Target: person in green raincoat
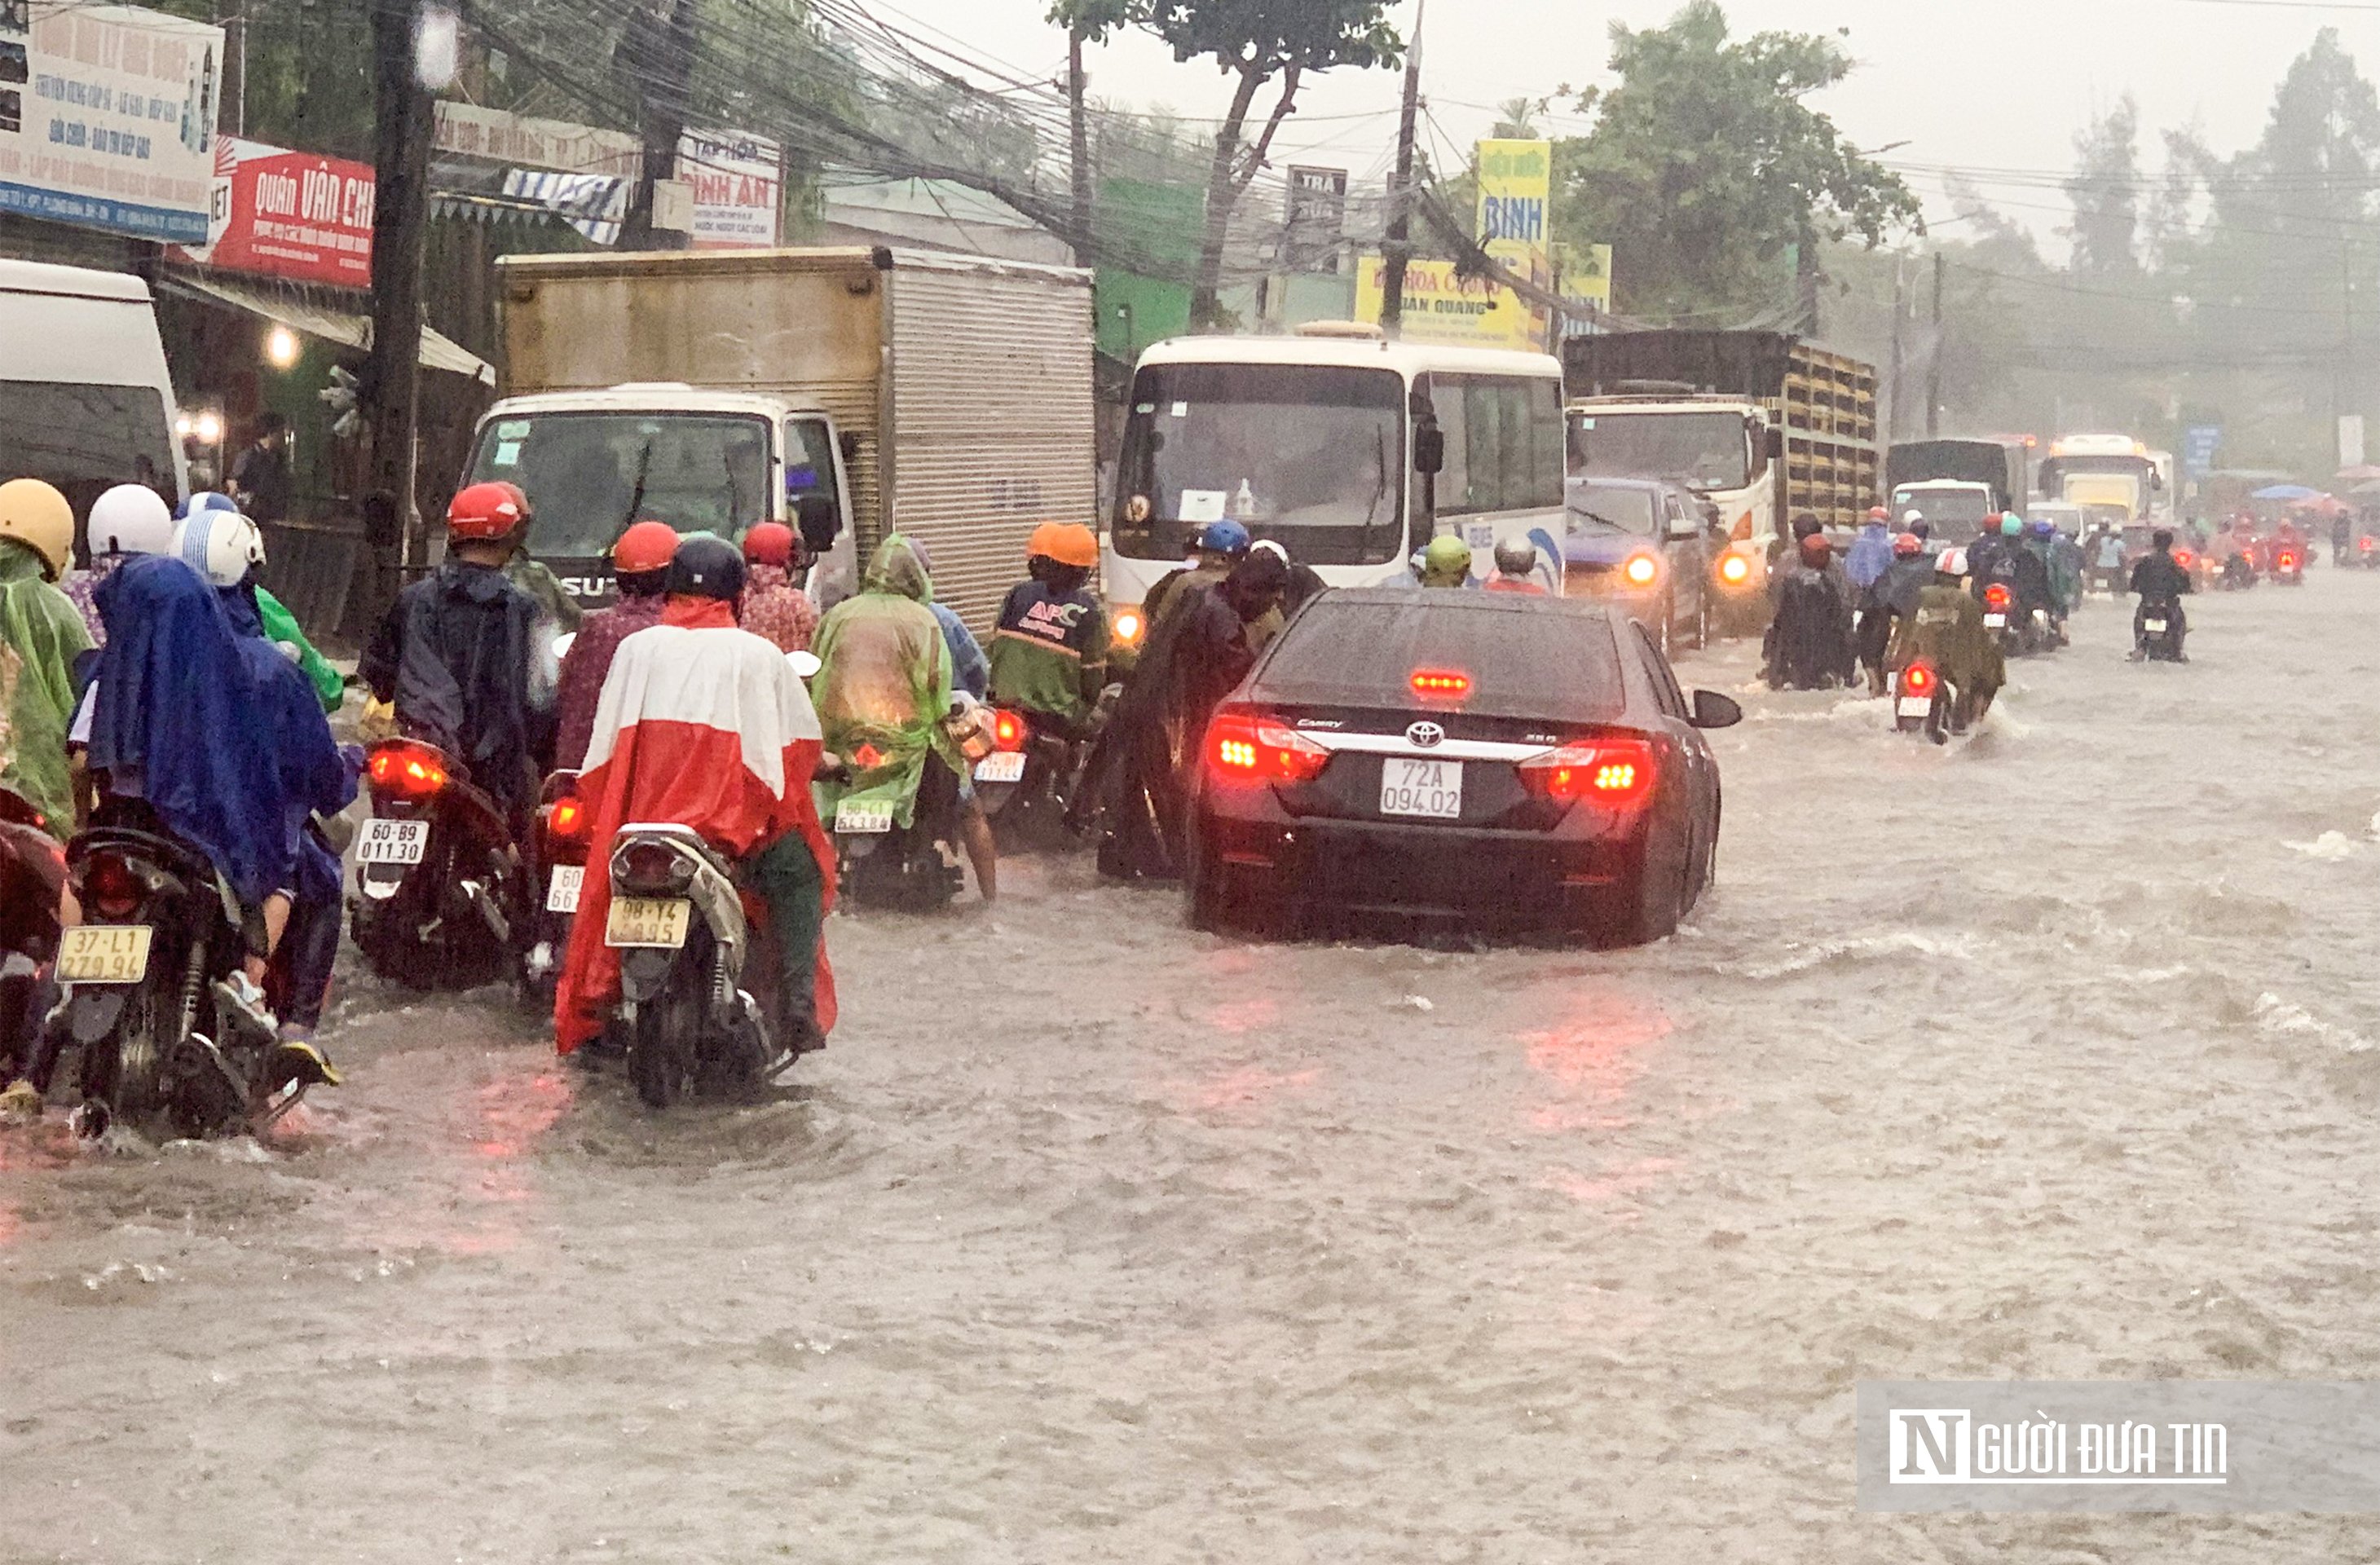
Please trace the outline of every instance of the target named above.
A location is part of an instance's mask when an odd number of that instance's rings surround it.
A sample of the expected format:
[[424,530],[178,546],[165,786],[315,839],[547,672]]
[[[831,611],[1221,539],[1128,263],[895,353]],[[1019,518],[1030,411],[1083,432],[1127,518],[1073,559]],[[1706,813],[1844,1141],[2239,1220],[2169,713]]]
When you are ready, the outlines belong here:
[[66,742],[75,700],[71,672],[75,659],[91,646],[89,632],[72,601],[54,585],[70,562],[74,520],[71,505],[57,490],[43,481],[18,479],[0,485],[0,704],[6,706],[8,751],[0,760],[0,781],[42,811],[52,832],[63,840],[74,831],[74,800]]
[[[1996,637],[1984,624],[1982,607],[1961,582],[1970,563],[1964,550],[1949,549],[1937,557],[1934,581],[1921,591],[1914,613],[1900,618],[1887,661],[1897,674],[1917,660],[1928,662],[1955,697],[1949,716],[1953,733],[1984,717],[2006,678],[2005,660]],[[1947,741],[1939,726],[1929,718],[1926,734],[1937,745]]]
[[965,834],[983,895],[990,901],[997,888],[978,851],[972,824],[980,818],[961,797],[969,767],[941,722],[952,705],[953,662],[941,624],[930,610],[931,580],[908,540],[896,533],[883,540],[868,564],[860,593],[837,604],[821,621],[810,645],[821,666],[810,687],[828,753],[843,758],[851,770],[849,782],[819,783],[820,814],[831,831],[846,807],[884,807],[900,828],[948,815]]

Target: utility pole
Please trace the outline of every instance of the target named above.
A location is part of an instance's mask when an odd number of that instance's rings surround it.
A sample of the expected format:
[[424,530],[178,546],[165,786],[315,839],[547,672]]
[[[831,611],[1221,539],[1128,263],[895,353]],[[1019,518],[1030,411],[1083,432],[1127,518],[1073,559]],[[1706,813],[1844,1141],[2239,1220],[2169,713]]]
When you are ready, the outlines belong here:
[[621,46],[630,75],[638,83],[641,149],[639,174],[623,225],[620,247],[624,249],[685,249],[689,237],[674,230],[655,228],[653,222],[657,185],[665,176],[675,177],[679,148],[690,112],[694,43],[695,0],[655,0],[655,7],[632,10]]
[[1934,256],[1932,288],[1932,345],[1928,367],[1925,431],[1927,440],[1938,438],[1941,398],[1941,371],[1946,344],[1943,330],[1943,304],[1946,255],[1937,249]]
[[393,597],[401,567],[413,558],[419,530],[415,483],[422,309],[421,270],[428,216],[429,164],[434,127],[433,100],[420,75],[417,54],[424,0],[383,0],[370,8],[376,183],[372,257],[372,340],[359,390],[359,409],[367,424],[371,447],[366,492],[380,491],[394,499],[395,536],[370,540],[376,568],[367,611],[376,615]]
[[216,129],[223,135],[245,136],[245,87],[247,49],[245,0],[216,0],[214,15],[225,34]]
[[1093,195],[1087,102],[1087,81],[1085,61],[1085,35],[1080,24],[1069,28],[1068,88],[1070,124],[1071,227],[1075,265],[1088,267],[1094,263],[1092,235]]
[[1381,326],[1391,339],[1401,335],[1405,280],[1412,253],[1410,221],[1417,130],[1423,26],[1426,0],[1418,0],[1403,86],[1396,166],[1390,190],[1389,218],[1383,245],[1384,274]]
[[1888,446],[1899,437],[1904,401],[1902,388],[1905,368],[1903,346],[1903,323],[1906,313],[1906,257],[1896,256],[1890,344],[1890,370],[1889,392],[1885,426],[1885,443]]

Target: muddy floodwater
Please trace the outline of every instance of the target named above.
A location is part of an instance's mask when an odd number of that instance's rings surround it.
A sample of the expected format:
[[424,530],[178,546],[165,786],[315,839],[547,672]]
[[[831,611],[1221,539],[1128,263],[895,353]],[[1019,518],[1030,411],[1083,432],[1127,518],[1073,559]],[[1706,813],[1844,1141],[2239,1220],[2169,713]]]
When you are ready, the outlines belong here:
[[783,1102],[648,1115],[620,1084],[565,1068],[503,992],[420,1001],[345,976],[329,1044],[349,1075],[265,1145],[79,1146],[62,1122],[0,1133],[0,1561],[672,1561],[1088,1562],[2348,1560],[2380,1552],[2380,1522],[2326,1517],[1877,1517],[1853,1511],[1852,1389],[1860,1377],[2380,1377],[2380,576],[2322,569],[2303,588],[2197,601],[2189,667],[2128,665],[2129,608],[2091,605],[2070,652],[2027,664],[1985,734],[1943,751],[1888,731],[1881,702],[1754,691],[1742,647],[1682,660],[1687,679],[1742,694],[1749,721],[1715,737],[1728,796],[1718,888],[1673,940],[1636,952],[1251,943],[1187,933],[1174,894],[1099,886],[1084,858],[1017,862],[998,911],[833,922],[845,1024]]

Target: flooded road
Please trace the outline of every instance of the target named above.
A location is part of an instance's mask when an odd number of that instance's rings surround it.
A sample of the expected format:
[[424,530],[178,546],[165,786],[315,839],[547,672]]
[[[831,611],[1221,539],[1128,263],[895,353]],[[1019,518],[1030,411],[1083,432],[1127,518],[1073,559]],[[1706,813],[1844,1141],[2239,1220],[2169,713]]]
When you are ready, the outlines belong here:
[[2368,1377],[2379,1361],[2379,849],[2380,577],[2319,570],[2303,588],[2197,601],[2190,667],[2127,665],[2128,609],[2095,602],[2068,653],[2025,664],[1986,734],[1942,752],[1887,731],[1881,702],[1751,691],[1744,649],[1684,660],[1686,679],[1742,693],[1751,720],[1714,738],[1729,794],[1718,890],[1673,941],[1632,953],[1259,945],[1187,934],[1172,894],[1099,887],[1084,859],[1016,865],[997,913],[834,922],[845,1025],[788,1102],[647,1116],[621,1086],[567,1069],[501,994],[415,1002],[348,979],[330,1041],[352,1085],[311,1102],[273,1144],[87,1150],[49,1123],[0,1133],[0,1559],[11,1561],[826,1561],[2333,1560],[2373,1554],[2380,1524],[2340,1518],[1914,1518],[1852,1512],[1852,1388],[1864,1377]]

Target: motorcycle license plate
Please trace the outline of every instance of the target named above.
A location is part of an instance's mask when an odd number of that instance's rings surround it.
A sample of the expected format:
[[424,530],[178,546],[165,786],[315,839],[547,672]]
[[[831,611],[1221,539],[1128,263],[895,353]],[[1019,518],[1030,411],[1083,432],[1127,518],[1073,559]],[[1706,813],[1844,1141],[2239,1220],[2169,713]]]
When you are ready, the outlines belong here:
[[1010,784],[1021,782],[1025,773],[1027,758],[1023,752],[1002,752],[990,756],[976,764],[973,779],[979,783]]
[[2161,619],[2143,620],[2143,628],[2145,633],[2151,635],[2164,635],[2168,628],[2168,622]]
[[420,863],[425,855],[430,825],[423,821],[404,821],[372,819],[366,821],[357,839],[356,855],[358,863],[410,866]]
[[894,824],[894,807],[890,802],[845,800],[839,804],[833,829],[839,834],[864,835],[881,835],[891,833]]
[[1463,767],[1461,762],[1389,758],[1383,763],[1379,808],[1381,814],[1440,819],[1460,819],[1463,801]]
[[691,903],[683,899],[619,897],[610,903],[606,928],[606,944],[613,948],[683,949],[687,937]]
[[82,926],[62,931],[55,972],[59,982],[109,985],[139,984],[145,977],[153,932],[148,926]]
[[550,912],[574,915],[577,912],[584,875],[584,867],[560,866],[554,867],[550,880],[545,909]]
[[1913,697],[1904,696],[1897,699],[1897,711],[1899,716],[1910,718],[1923,718],[1928,715],[1931,710],[1931,698],[1926,697]]
[[1983,619],[1986,627],[1992,629],[2005,628],[2007,622],[2007,617],[2004,613],[1987,613]]

